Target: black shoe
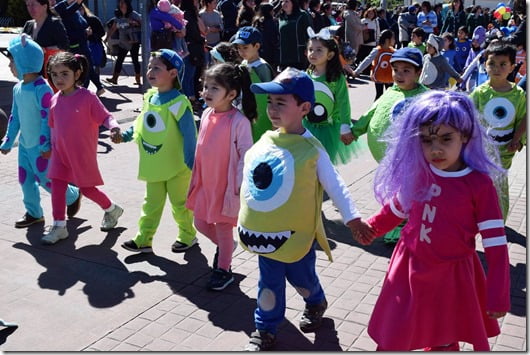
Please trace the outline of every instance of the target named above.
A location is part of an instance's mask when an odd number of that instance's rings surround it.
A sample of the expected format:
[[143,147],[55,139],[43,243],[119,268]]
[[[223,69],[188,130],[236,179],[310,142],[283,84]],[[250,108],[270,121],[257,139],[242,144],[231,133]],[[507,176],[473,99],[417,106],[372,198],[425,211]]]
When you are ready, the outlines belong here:
[[306,305],[305,309],[301,318],[299,325],[300,329],[305,333],[313,332],[321,326],[323,315],[326,310],[328,305],[325,299],[319,304],[315,305]]
[[134,241],[132,239],[121,244],[121,246],[125,249],[133,252],[144,253],[152,253],[153,251],[151,246],[138,247]]
[[275,344],[276,340],[275,335],[266,331],[262,330],[256,330],[255,332],[251,333],[249,342],[246,346],[244,350],[247,351],[259,351],[270,350]]
[[68,218],[72,218],[73,217],[77,214],[80,208],[82,195],[80,191],[79,190],[79,195],[77,199],[71,204],[67,206],[67,208],[66,213]]
[[231,271],[226,271],[220,268],[213,270],[211,277],[206,287],[211,290],[221,291],[234,281],[234,278]]
[[181,242],[179,241],[175,241],[172,245],[171,250],[172,248],[172,252],[177,253],[183,252],[187,250],[197,244],[197,238],[194,238],[189,245]]
[[25,215],[21,218],[15,222],[15,228],[25,228],[31,225],[44,222],[44,217],[40,217],[38,218],[34,217],[27,213],[25,213]]

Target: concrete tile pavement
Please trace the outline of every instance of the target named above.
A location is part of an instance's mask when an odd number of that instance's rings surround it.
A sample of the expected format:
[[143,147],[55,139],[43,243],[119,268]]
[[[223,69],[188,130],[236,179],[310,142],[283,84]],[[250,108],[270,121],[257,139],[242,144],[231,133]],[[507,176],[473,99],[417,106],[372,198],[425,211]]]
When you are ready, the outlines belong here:
[[[4,262],[0,267],[0,288],[1,318],[20,323],[15,332],[0,330],[0,351],[67,351],[88,350],[111,351],[241,351],[254,328],[253,321],[258,274],[256,257],[239,248],[235,251],[233,265],[236,282],[221,293],[205,291],[215,248],[207,238],[199,236],[200,244],[185,254],[174,254],[169,250],[177,232],[167,207],[155,238],[153,255],[132,255],[118,245],[134,236],[144,193],[144,184],[136,179],[138,157],[135,144],[112,145],[106,132],[101,132],[98,161],[106,184],[101,188],[126,209],[118,228],[108,233],[98,231],[103,212],[94,204],[85,198],[79,216],[69,221],[70,238],[52,247],[41,246],[39,241],[43,226],[22,230],[13,229],[13,222],[24,212],[16,175],[16,153],[0,157],[0,192],[3,197],[3,212],[0,216],[0,245]],[[330,264],[323,253],[318,252],[317,267],[329,304],[322,329],[314,334],[301,334],[297,324],[304,307],[303,302],[292,287],[288,286],[286,318],[278,335],[277,350],[375,351],[375,344],[367,334],[366,327],[385,274],[392,250],[379,240],[369,247],[361,247],[353,241],[331,202],[327,200],[323,207],[326,229],[335,261]],[[526,324],[526,150],[516,155],[510,174],[511,208],[507,223],[512,277],[512,310],[501,322],[502,335],[491,339],[492,349],[498,351],[523,351],[527,349]],[[376,164],[366,150],[356,159],[339,169],[365,218],[380,207],[373,198],[372,181]],[[110,88],[103,101],[126,129],[141,104],[141,92],[133,84],[133,78],[122,78],[119,86]],[[367,109],[375,93],[374,86],[364,81],[356,81],[351,91],[352,115],[355,119]],[[52,220],[49,194],[42,192],[42,201],[47,222]],[[11,76],[0,69],[0,79]],[[468,344],[462,344],[463,350],[471,350]]]

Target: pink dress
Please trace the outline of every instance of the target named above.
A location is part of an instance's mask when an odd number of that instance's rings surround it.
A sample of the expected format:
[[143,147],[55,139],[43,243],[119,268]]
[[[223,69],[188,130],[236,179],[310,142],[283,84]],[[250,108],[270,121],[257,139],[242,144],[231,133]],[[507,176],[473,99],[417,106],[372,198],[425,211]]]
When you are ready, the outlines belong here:
[[[434,174],[434,183],[431,188],[431,200],[419,203],[414,203],[390,261],[389,268],[368,326],[368,332],[382,350],[405,351],[463,341],[472,344],[477,352],[489,350],[488,337],[496,336],[500,332],[497,320],[488,318],[486,311],[506,312],[510,307],[510,286],[508,252],[503,220],[496,191],[490,178],[486,175],[468,168],[457,172],[446,172],[430,167]],[[381,235],[390,230],[406,217],[394,203],[384,206],[380,213],[367,220],[376,230],[377,234]],[[482,235],[488,270],[487,279],[475,248],[475,240],[477,232]]]
[[97,163],[97,149],[99,133],[99,126],[103,125],[110,129],[118,126],[117,122],[110,114],[95,94],[84,88],[78,88],[71,96],[64,96],[59,92],[54,95],[51,101],[49,124],[51,131],[52,154],[47,176],[51,179],[59,179],[76,185],[80,187],[91,187],[104,184]]
[[[252,145],[251,122],[246,118],[235,108],[226,112],[216,113],[210,108],[203,113],[197,141],[197,145],[193,170],[186,206],[194,212],[194,216],[209,223],[230,223],[236,226],[237,220],[237,212],[239,208],[239,189],[241,182],[244,152]],[[227,202],[236,207],[227,208]],[[230,213],[225,212],[230,209]]]

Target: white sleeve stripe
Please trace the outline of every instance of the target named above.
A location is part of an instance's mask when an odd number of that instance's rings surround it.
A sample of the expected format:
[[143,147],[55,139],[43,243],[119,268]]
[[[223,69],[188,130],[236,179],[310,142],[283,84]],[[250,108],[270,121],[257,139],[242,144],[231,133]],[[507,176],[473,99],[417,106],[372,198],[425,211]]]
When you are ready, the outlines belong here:
[[477,224],[478,228],[480,231],[488,229],[500,228],[504,228],[504,221],[501,219],[498,219],[494,220],[487,220],[483,222],[481,222]]
[[397,208],[394,204],[393,200],[391,201],[390,202],[390,207],[392,211],[397,217],[405,219],[406,217],[407,219],[407,215],[397,209]]
[[505,245],[507,244],[507,240],[506,236],[502,236],[498,237],[488,238],[482,240],[483,247],[486,248],[496,246]]

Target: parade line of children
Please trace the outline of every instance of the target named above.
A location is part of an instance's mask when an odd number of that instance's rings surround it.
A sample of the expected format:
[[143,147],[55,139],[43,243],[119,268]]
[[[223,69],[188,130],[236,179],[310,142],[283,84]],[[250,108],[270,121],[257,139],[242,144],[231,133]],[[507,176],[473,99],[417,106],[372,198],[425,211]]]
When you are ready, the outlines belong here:
[[[142,111],[129,129],[123,131],[95,94],[80,86],[87,74],[87,58],[62,51],[50,58],[46,71],[57,90],[55,94],[40,74],[43,63],[43,50],[26,35],[11,41],[8,48],[11,72],[20,80],[14,87],[12,114],[0,153],[9,153],[19,132],[19,177],[26,213],[14,226],[21,229],[44,221],[38,186],[52,193],[53,226],[41,237],[47,246],[68,238],[66,215],[72,218],[80,209],[81,195],[91,199],[103,209],[102,232],[115,228],[124,210],[96,186],[104,184],[98,168],[96,148],[100,124],[109,129],[113,143],[135,141],[139,152],[138,178],[147,184],[136,236],[121,245],[130,252],[151,253],[153,240],[168,196],[174,219],[180,229],[171,251],[184,253],[198,243],[197,230],[217,245],[208,290],[222,291],[234,281],[231,268],[235,228],[241,248],[258,256],[259,278],[253,331],[245,350],[256,351],[273,349],[286,309],[286,279],[306,302],[299,326],[302,332],[315,332],[321,325],[328,303],[316,270],[316,250],[319,246],[333,262],[322,219],[324,193],[332,200],[355,241],[364,246],[394,230],[395,247],[384,282],[369,322],[368,332],[382,352],[422,349],[426,351],[459,350],[459,342],[471,343],[476,351],[489,350],[488,338],[500,334],[498,321],[510,308],[510,286],[508,252],[504,225],[508,204],[507,170],[515,153],[526,144],[526,93],[507,79],[515,66],[516,47],[496,40],[481,53],[489,79],[468,95],[459,92],[428,89],[441,87],[445,72],[435,70],[444,44],[442,38],[429,36],[426,56],[416,48],[387,49],[395,42],[391,34],[383,38],[372,56],[388,62],[392,78],[377,80],[390,88],[378,91],[378,99],[360,119],[352,122],[346,81],[341,68],[338,45],[328,31],[308,31],[307,56],[309,67],[307,72],[288,67],[273,79],[266,62],[258,55],[260,35],[257,29],[242,27],[233,39],[245,61],[240,65],[227,62],[215,64],[205,71],[202,95],[206,106],[197,132],[190,102],[181,92],[182,60],[174,50],[161,49],[151,53],[146,77],[152,88],[145,93]],[[335,165],[348,163],[360,148],[357,138],[366,133],[371,154],[379,163],[374,180],[374,195],[383,208],[365,221],[356,206]],[[475,238],[480,233],[488,267],[486,274],[475,249]],[[459,82],[462,78],[449,69]]]

